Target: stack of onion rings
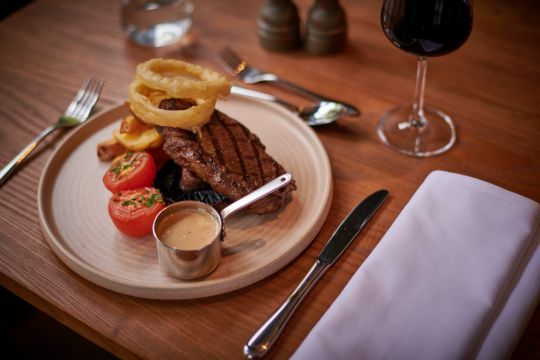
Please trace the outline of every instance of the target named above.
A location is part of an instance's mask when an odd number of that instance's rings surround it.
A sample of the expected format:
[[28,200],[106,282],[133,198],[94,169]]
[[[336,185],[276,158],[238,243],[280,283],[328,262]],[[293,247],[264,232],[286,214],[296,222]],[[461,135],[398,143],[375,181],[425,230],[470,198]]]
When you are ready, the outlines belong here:
[[[231,84],[226,78],[214,71],[192,64],[183,61],[170,59],[153,59],[137,65],[136,77],[129,87],[129,100],[131,110],[140,118],[146,122],[155,125],[176,127],[194,131],[208,122],[214,110],[215,104],[218,98],[223,98],[230,93]],[[168,98],[191,99],[196,105],[184,110],[166,110],[158,108],[159,102]]]

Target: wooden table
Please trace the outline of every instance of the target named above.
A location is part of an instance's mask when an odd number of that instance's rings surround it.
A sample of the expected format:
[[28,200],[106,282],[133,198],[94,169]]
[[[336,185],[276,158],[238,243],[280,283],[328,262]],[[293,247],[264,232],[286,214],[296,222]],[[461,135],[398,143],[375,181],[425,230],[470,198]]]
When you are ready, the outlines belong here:
[[[251,61],[307,87],[357,105],[364,111],[362,117],[344,119],[337,124],[316,130],[331,159],[335,189],[330,213],[319,234],[305,252],[279,272],[249,287],[224,295],[189,301],[151,301],[117,294],[90,283],[67,268],[50,250],[40,230],[36,201],[39,178],[46,162],[61,136],[53,139],[0,190],[0,279],[3,286],[94,342],[120,357],[171,358],[241,358],[243,344],[261,323],[281,302],[304,275],[337,225],[359,199],[382,186],[388,188],[392,195],[385,207],[305,301],[271,352],[270,358],[285,358],[293,352],[376,245],[427,174],[436,169],[454,171],[483,179],[540,202],[540,112],[538,84],[540,80],[540,32],[536,23],[539,6],[532,0],[509,3],[504,0],[476,1],[474,31],[465,46],[453,54],[428,61],[427,102],[451,112],[460,133],[456,147],[444,155],[428,159],[417,159],[400,155],[383,146],[376,135],[375,126],[382,113],[395,104],[410,102],[413,96],[416,60],[395,48],[383,35],[379,22],[380,1],[342,1],[349,15],[349,45],[346,51],[334,56],[314,57],[300,51],[283,54],[266,52],[258,45],[256,18],[262,1],[210,0],[196,2],[194,21],[194,43],[190,48],[153,50],[138,47],[126,40],[120,29],[118,1],[92,1],[46,0],[35,2],[0,22],[0,164],[5,164],[36,134],[60,115],[84,79],[90,74],[105,78],[106,85],[99,104],[101,110],[125,100],[136,64],[154,56],[175,57],[221,69],[216,51],[228,43]],[[537,310],[514,354],[515,358],[530,358],[540,352],[540,314]],[[297,1],[304,20],[312,0]],[[262,90],[274,91],[295,102],[299,99],[261,85]]]

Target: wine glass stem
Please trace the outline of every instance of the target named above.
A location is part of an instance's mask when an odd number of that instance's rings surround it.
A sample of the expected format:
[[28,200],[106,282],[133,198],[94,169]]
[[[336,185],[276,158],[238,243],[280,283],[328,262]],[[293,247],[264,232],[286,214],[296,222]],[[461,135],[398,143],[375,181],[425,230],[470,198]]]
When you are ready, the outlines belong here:
[[413,105],[413,113],[411,117],[411,125],[418,128],[422,128],[426,126],[427,122],[424,115],[424,97],[425,85],[427,66],[427,61],[426,57],[418,57],[417,73],[416,84],[415,97],[415,101]]

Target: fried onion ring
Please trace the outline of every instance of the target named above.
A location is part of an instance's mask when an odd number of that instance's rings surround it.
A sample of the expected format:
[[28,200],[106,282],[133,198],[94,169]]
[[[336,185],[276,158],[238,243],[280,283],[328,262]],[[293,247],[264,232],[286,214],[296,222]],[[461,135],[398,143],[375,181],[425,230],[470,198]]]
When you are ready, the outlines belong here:
[[195,131],[208,122],[214,110],[215,105],[217,98],[206,99],[189,97],[195,101],[196,105],[184,110],[165,110],[158,108],[159,101],[171,94],[161,91],[152,89],[136,79],[129,85],[129,99],[131,111],[145,122],[156,125],[181,128],[187,130]]
[[202,99],[223,98],[230,94],[231,83],[223,76],[216,72],[201,66],[174,59],[168,59],[154,58],[138,65],[136,72],[136,76],[139,81],[150,88],[163,91],[172,97],[179,98],[193,98]]

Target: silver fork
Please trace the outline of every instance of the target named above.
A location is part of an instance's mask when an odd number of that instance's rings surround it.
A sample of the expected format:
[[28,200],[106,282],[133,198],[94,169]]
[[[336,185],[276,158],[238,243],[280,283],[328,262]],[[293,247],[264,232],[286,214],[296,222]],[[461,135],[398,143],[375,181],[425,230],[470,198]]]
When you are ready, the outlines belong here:
[[271,82],[276,84],[289,90],[292,90],[304,96],[314,100],[339,103],[345,106],[347,110],[346,114],[352,116],[356,116],[360,114],[359,109],[352,105],[320,95],[290,82],[279,77],[275,74],[266,72],[260,69],[252,67],[229,47],[225,47],[219,52],[220,56],[234,76],[239,77],[244,83],[253,84],[263,82]]
[[3,168],[0,172],[0,187],[4,184],[10,176],[22,163],[45,137],[57,129],[64,128],[74,127],[85,121],[89,116],[92,109],[99,97],[104,82],[92,76],[79,90],[77,94],[67,108],[64,115],[59,118],[56,123],[48,127],[40,133]]

